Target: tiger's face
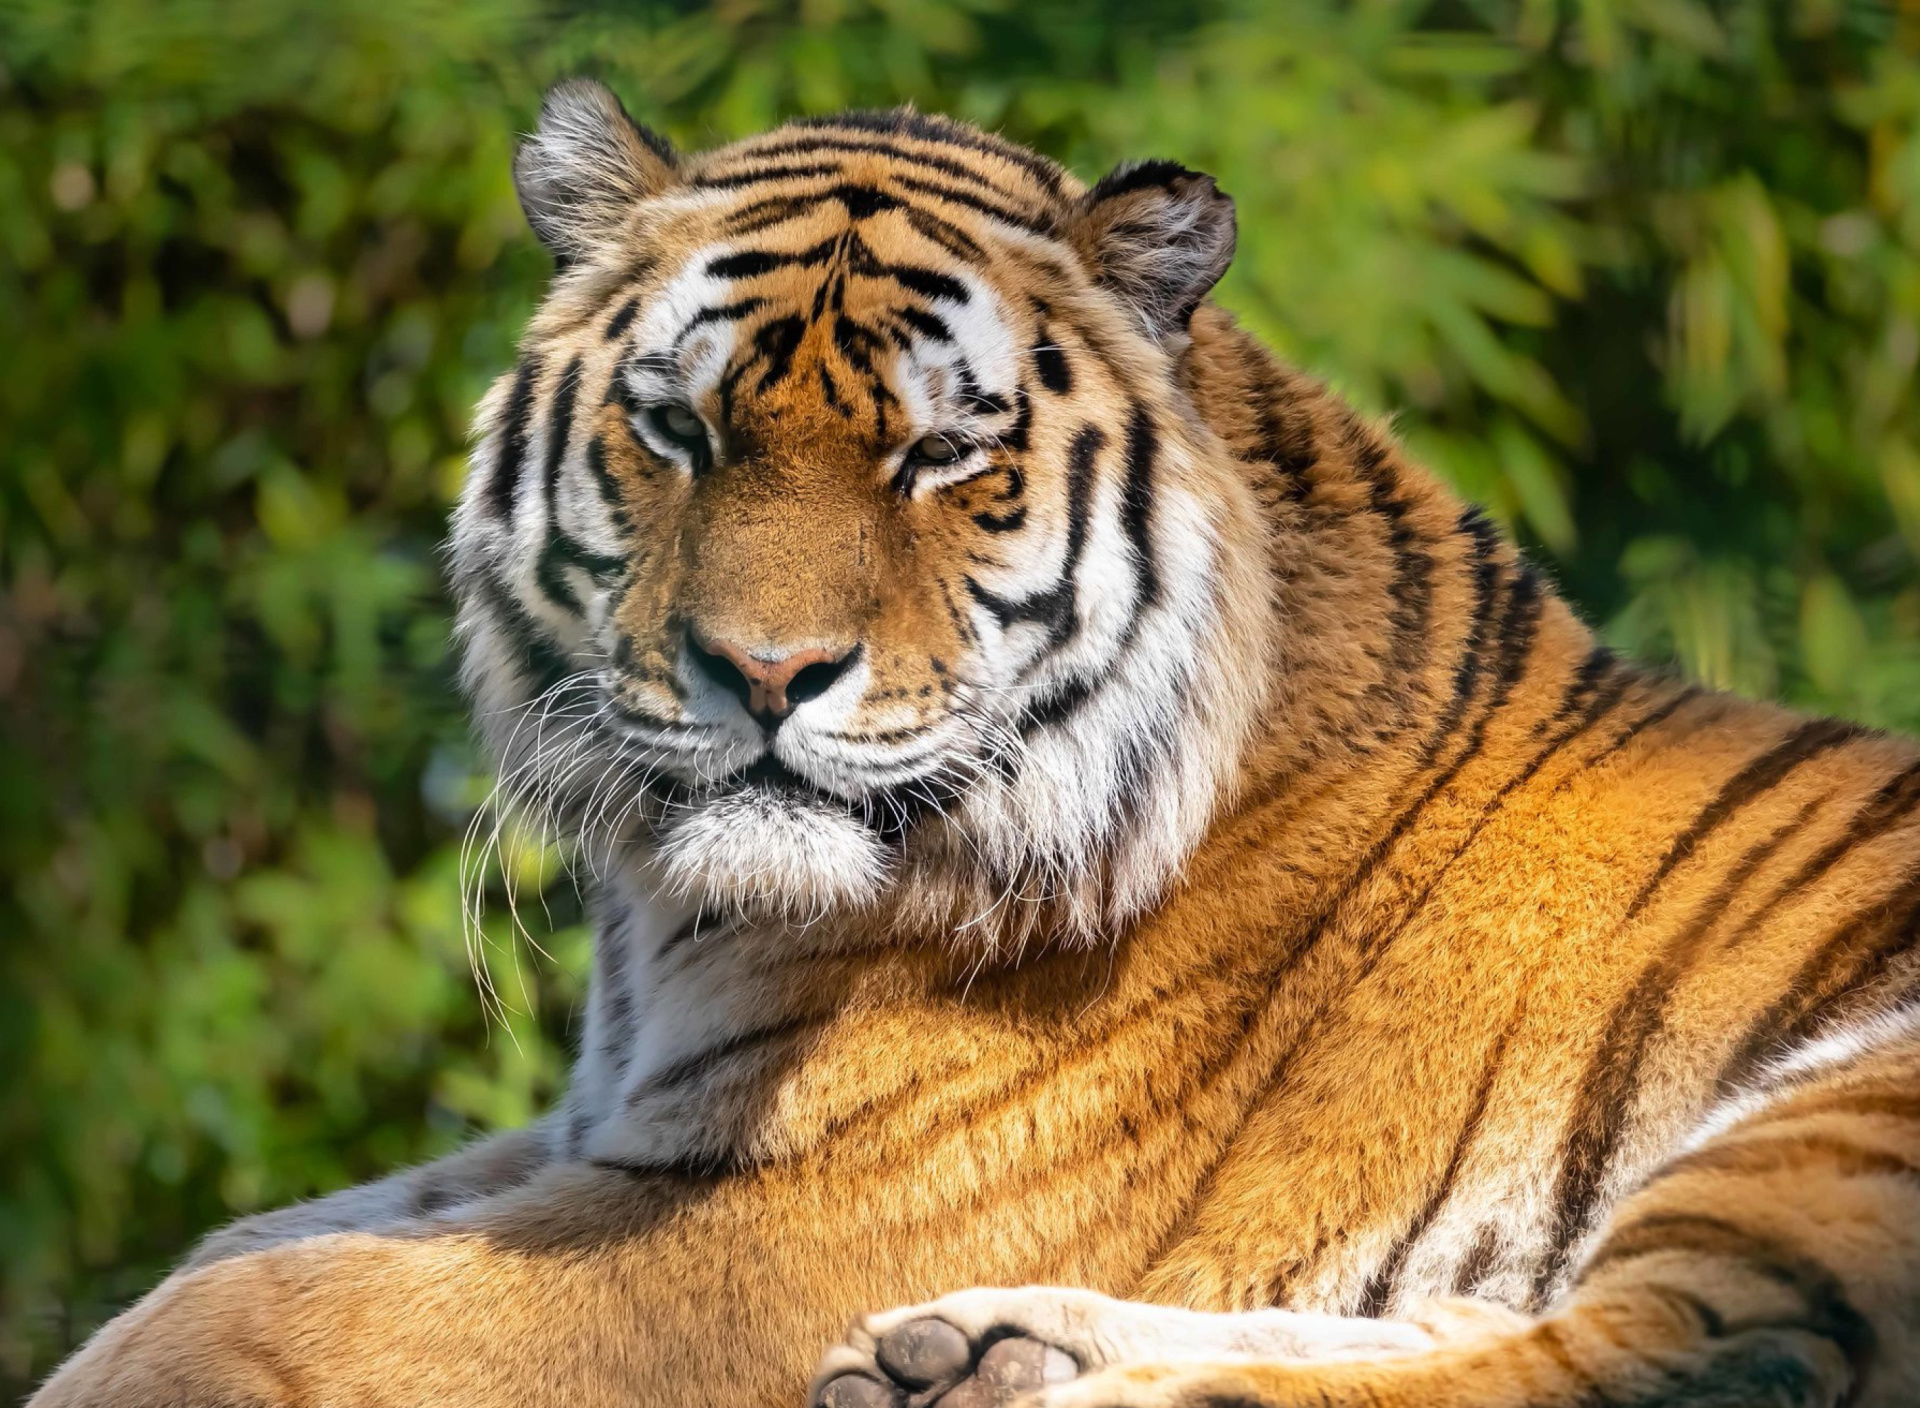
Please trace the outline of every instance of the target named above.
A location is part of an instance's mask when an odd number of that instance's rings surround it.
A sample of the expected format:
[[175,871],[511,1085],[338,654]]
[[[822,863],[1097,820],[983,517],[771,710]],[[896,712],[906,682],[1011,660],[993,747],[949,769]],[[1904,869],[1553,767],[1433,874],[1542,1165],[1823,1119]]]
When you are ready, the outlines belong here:
[[1188,406],[1178,378],[1188,319],[1231,255],[1232,207],[1205,178],[1165,164],[1123,169],[1087,193],[1051,163],[971,129],[903,112],[798,125],[692,159],[677,156],[595,85],[557,89],[515,166],[524,207],[562,266],[512,371],[489,394],[454,541],[467,684],[511,790],[653,885],[702,907],[805,918],[891,896],[947,928],[1006,903],[1061,907],[1084,928],[1148,900],[1195,838],[1251,701],[1199,685],[1211,654],[1232,649],[1229,598],[1247,595],[1222,545],[1246,530],[1244,492]]

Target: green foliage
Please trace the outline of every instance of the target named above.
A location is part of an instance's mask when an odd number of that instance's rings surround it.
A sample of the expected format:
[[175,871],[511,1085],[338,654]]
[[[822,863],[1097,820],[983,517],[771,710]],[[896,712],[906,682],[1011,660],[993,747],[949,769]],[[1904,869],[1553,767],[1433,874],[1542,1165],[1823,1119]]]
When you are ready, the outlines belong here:
[[487,785],[452,696],[437,551],[472,401],[503,365],[547,268],[515,211],[508,158],[547,81],[580,70],[605,76],[639,114],[691,146],[762,128],[789,113],[910,100],[996,126],[1093,174],[1126,155],[1166,154],[1214,172],[1241,203],[1241,255],[1222,296],[1267,338],[1398,424],[1422,455],[1509,522],[1617,642],[1729,687],[1920,730],[1920,429],[1920,36],[1886,7],[1841,0],[1360,0],[1117,0],[747,0],[551,10],[526,0],[0,1],[0,1072],[0,1382],[22,1383],[159,1272],[197,1232],[238,1212],[334,1188],[528,1115],[557,1088],[584,956],[574,893],[535,847],[507,848],[551,961],[527,954],[497,901],[484,933],[509,1026],[483,1019],[460,917],[459,839]]

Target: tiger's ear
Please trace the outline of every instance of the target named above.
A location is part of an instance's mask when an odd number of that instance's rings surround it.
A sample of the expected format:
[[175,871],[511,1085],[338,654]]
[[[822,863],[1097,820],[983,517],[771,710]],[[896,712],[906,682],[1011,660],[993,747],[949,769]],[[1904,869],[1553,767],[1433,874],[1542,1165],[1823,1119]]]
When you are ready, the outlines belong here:
[[522,142],[515,155],[513,172],[520,203],[534,232],[563,266],[576,260],[619,227],[637,204],[664,189],[674,179],[677,156],[668,141],[632,119],[612,92],[597,82],[577,78],[555,86],[544,99],[537,130]]
[[1232,199],[1220,191],[1211,177],[1166,160],[1121,164],[1086,193],[1073,229],[1073,239],[1097,277],[1137,312],[1154,338],[1165,339],[1184,334],[1193,311],[1226,271],[1236,245],[1236,216]]

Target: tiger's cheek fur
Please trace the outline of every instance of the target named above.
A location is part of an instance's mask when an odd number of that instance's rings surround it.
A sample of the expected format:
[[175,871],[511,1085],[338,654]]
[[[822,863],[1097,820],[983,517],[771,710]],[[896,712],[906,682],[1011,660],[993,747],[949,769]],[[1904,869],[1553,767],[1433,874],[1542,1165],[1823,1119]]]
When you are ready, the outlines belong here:
[[618,698],[654,716],[671,716],[684,700],[685,688],[679,669],[679,643],[669,628],[685,577],[684,555],[680,547],[681,524],[688,511],[689,486],[682,476],[651,463],[635,443],[618,406],[607,405],[596,419],[595,447],[589,454],[602,465],[609,504],[628,523],[628,576],[610,600],[608,631],[612,686]]

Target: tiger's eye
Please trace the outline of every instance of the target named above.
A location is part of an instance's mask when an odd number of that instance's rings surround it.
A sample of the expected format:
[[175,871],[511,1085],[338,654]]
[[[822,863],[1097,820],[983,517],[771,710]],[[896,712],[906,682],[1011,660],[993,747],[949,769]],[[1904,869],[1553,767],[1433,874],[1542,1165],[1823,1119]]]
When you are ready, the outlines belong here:
[[697,414],[685,405],[670,405],[663,408],[659,414],[661,423],[668,433],[679,439],[691,440],[704,438],[704,426]]
[[943,435],[934,434],[924,437],[913,446],[911,456],[919,461],[939,464],[952,462],[960,457],[960,448]]

